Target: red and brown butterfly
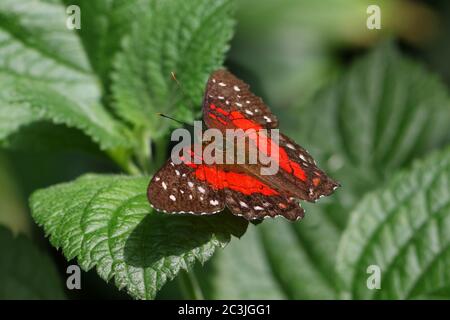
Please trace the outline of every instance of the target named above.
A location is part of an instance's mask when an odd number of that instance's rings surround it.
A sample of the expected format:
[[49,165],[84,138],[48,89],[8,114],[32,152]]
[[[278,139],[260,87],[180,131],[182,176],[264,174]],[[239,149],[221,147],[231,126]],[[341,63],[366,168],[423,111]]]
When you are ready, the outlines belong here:
[[[304,217],[304,211],[298,200],[314,202],[320,197],[329,195],[340,185],[318,168],[314,160],[307,151],[283,134],[279,134],[279,140],[277,145],[279,169],[274,175],[260,175],[260,165],[245,164],[232,164],[232,165],[196,163],[185,160],[175,164],[170,158],[166,163],[153,177],[148,188],[148,198],[151,205],[157,210],[171,213],[214,214],[228,207],[232,213],[250,220],[281,216],[293,221]],[[263,129],[274,129],[278,127],[278,120],[260,98],[251,92],[248,85],[226,70],[220,69],[212,73],[207,83],[203,103],[203,120],[208,128],[215,128],[224,133],[228,129],[255,129],[256,133]],[[272,145],[270,138],[258,136],[257,139],[265,139]],[[201,153],[193,155],[197,157],[202,157]]]

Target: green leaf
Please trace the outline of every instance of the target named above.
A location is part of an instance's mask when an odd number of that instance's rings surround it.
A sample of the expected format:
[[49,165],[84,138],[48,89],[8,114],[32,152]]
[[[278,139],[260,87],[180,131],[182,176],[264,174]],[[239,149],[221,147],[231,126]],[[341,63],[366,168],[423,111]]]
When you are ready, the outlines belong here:
[[[233,0],[219,0],[215,1],[203,0],[184,1],[166,0],[164,1],[152,1],[150,7],[145,10],[145,14],[137,16],[130,37],[125,39],[122,51],[115,62],[116,70],[113,76],[113,94],[117,111],[120,116],[136,126],[149,128],[154,136],[164,134],[168,127],[168,121],[162,121],[156,116],[156,112],[161,112],[184,118],[192,116],[192,109],[200,106],[205,84],[209,73],[221,66],[233,31],[233,20],[231,16]],[[182,89],[178,88],[176,83],[171,77],[171,72],[175,72]]]
[[[354,64],[346,74],[319,93],[316,99],[299,110],[288,110],[281,124],[296,141],[307,148],[329,175],[341,182],[342,186],[330,197],[321,200],[315,204],[301,203],[306,209],[306,216],[302,221],[293,224],[285,221],[265,221],[257,230],[264,245],[263,253],[256,264],[266,264],[269,260],[269,266],[283,293],[289,297],[298,299],[319,298],[338,298],[341,284],[335,270],[337,246],[351,210],[365,193],[379,186],[399,168],[407,167],[414,158],[425,154],[449,141],[450,107],[446,89],[434,76],[412,61],[399,55],[392,46],[383,45]],[[220,278],[228,276],[229,268],[211,276]],[[255,279],[262,278],[262,273],[254,272]],[[213,291],[222,294],[220,288],[214,286]],[[245,237],[241,242],[254,241]],[[251,247],[257,244],[244,244]]]
[[19,2],[12,0],[5,0],[0,3],[0,86],[2,90],[0,94],[0,139],[3,139],[31,122],[45,120],[82,130],[104,149],[124,148],[129,146],[128,134],[125,128],[112,118],[100,104],[100,92],[97,79],[91,72],[79,40],[74,32],[67,29],[65,24],[66,14],[62,5],[37,1],[27,0]]
[[90,62],[93,68],[102,79],[104,83],[108,83],[114,56],[120,49],[120,44],[123,36],[129,33],[133,19],[147,9],[150,0],[98,0],[94,1],[88,0],[64,0],[65,5],[78,5],[82,14],[82,25],[79,33]]
[[83,48],[75,32],[67,29],[65,7],[59,4],[47,3],[41,0],[26,0],[19,2],[12,0],[3,0],[0,5],[0,64],[0,73],[10,75],[45,84],[58,92],[78,101],[82,101],[89,104],[98,100],[100,94],[96,78],[92,73]]
[[[345,297],[360,299],[405,299],[441,295],[450,298],[450,237],[448,230],[450,223],[450,148],[432,155],[417,163],[409,170],[396,175],[386,186],[365,196],[352,213],[351,218],[340,243],[337,258],[337,268],[345,284]],[[369,265],[378,265],[381,270],[381,290],[369,290],[365,284],[369,275],[365,271]]]
[[0,226],[0,251],[2,254],[0,261],[0,299],[64,299],[65,297],[61,282],[57,271],[50,257],[37,248],[24,236],[19,236],[15,237],[11,232],[2,226]]
[[168,281],[174,278],[181,269],[189,270],[197,260],[203,263],[209,259],[217,247],[223,247],[229,242],[232,234],[239,237],[245,232],[247,222],[230,214],[223,214],[205,217],[161,214],[152,210],[147,200],[146,191],[149,178],[141,177],[86,175],[72,182],[59,185],[35,192],[31,199],[31,206],[34,218],[38,224],[42,225],[52,244],[57,248],[62,248],[64,254],[68,260],[76,257],[79,264],[85,271],[95,267],[99,275],[107,281],[114,277],[116,286],[127,290],[134,298],[147,299],[154,298],[158,290]]
[[34,83],[27,80],[9,76],[0,73],[0,85],[3,89],[0,93],[0,113],[8,114],[7,119],[11,119],[11,123],[6,123],[0,120],[0,139],[4,139],[9,135],[15,132],[19,127],[38,121],[46,120],[58,124],[62,124],[82,130],[101,146],[102,149],[112,149],[127,146],[128,140],[127,131],[112,118],[108,114],[100,104],[86,105],[82,105],[71,99],[40,83]]

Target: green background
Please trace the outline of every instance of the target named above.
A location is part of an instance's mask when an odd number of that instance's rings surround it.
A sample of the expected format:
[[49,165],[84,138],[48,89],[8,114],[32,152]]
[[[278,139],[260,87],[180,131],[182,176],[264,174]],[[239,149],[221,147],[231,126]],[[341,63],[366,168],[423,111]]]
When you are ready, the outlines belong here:
[[[226,299],[446,299],[450,297],[450,104],[448,93],[450,82],[450,4],[446,1],[270,0],[206,0],[184,1],[126,0],[65,1],[51,0],[28,1],[1,0],[0,9],[0,229],[0,299],[166,299],[189,298]],[[250,225],[226,213],[210,218],[168,218],[152,211],[145,200],[145,189],[150,177],[168,157],[170,131],[176,124],[158,119],[155,112],[163,112],[188,122],[199,118],[203,86],[209,73],[221,64],[246,81],[280,119],[280,129],[308,149],[324,170],[343,184],[334,195],[313,205],[305,203],[306,215],[302,222],[290,223],[281,219]],[[67,266],[78,263],[82,268],[82,290],[66,290]],[[81,30],[73,32],[65,27],[67,5],[76,3],[81,9]],[[381,9],[381,30],[366,29],[367,5],[377,3]],[[381,290],[367,288],[368,266],[377,265],[381,270]],[[178,89],[169,75],[174,70],[183,89]]]

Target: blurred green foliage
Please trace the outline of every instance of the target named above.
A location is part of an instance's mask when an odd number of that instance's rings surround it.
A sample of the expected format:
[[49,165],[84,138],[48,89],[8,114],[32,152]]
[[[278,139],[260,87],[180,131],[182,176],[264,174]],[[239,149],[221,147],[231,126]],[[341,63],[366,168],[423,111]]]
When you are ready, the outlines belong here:
[[[0,245],[5,253],[0,264],[0,278],[9,285],[0,294],[2,298],[125,298],[91,272],[83,273],[83,290],[62,293],[66,267],[74,257],[85,270],[94,268],[101,277],[127,290],[133,298],[226,298],[230,299],[450,298],[448,231],[450,177],[448,171],[450,124],[448,44],[450,7],[446,1],[376,1],[382,11],[382,30],[366,29],[366,7],[374,1],[346,0],[305,1],[233,0],[158,1],[154,0],[23,0],[2,0],[0,8],[0,224],[26,236],[17,237],[0,227]],[[307,217],[297,224],[276,220],[248,226],[239,219],[223,214],[208,219],[192,217],[169,219],[152,211],[145,200],[145,188],[150,176],[167,156],[167,142],[172,123],[157,121],[154,112],[166,112],[188,121],[199,117],[203,87],[209,73],[223,64],[252,85],[253,91],[264,98],[281,120],[281,130],[306,147],[328,173],[344,185],[333,196],[313,205],[306,204]],[[66,29],[66,8],[70,3],[81,6],[82,28],[78,32]],[[382,270],[382,290],[366,289],[367,265],[378,264]],[[67,261],[44,238],[44,231],[33,223],[25,200],[38,188],[32,199],[33,218],[43,227],[53,246],[61,248]],[[37,272],[48,274],[51,281],[42,284],[26,266],[41,260]],[[178,90],[169,73],[175,71],[183,89]],[[30,284],[23,288],[10,281],[15,278]],[[233,235],[240,236],[223,249]],[[73,180],[86,172],[97,173]]]

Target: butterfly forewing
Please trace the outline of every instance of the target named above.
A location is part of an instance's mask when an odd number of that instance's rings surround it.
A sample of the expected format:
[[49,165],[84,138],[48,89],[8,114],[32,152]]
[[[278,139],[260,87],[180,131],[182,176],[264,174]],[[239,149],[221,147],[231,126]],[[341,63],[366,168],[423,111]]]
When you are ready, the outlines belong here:
[[268,106],[264,103],[262,99],[251,92],[248,84],[239,79],[226,70],[221,69],[213,72],[207,83],[203,104],[203,115],[206,125],[210,128],[214,128],[233,127],[233,122],[231,116],[235,118],[244,117],[253,121],[262,127],[269,129],[278,127],[278,121],[276,116],[272,114]]

